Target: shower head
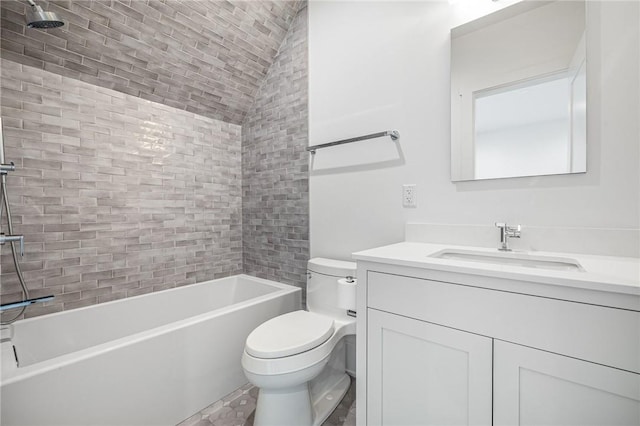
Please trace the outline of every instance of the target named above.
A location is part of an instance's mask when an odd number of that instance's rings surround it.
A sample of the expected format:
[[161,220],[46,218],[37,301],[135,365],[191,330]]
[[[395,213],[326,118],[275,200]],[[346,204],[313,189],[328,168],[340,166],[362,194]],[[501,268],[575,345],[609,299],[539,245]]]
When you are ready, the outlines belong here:
[[26,16],[27,27],[38,29],[45,29],[61,27],[64,23],[54,12],[46,12],[39,6],[34,3],[33,0],[28,0],[30,7],[27,11]]

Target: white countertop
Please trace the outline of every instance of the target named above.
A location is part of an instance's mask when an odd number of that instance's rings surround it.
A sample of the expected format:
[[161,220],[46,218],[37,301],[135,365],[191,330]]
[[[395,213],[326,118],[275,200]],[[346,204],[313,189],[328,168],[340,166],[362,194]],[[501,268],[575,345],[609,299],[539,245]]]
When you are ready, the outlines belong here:
[[499,250],[483,247],[476,247],[410,242],[404,242],[353,253],[354,260],[375,262],[393,265],[485,276],[588,289],[633,295],[640,295],[640,259],[634,258],[534,251],[519,252],[515,250],[511,253],[571,259],[578,261],[584,270],[579,271],[552,270],[514,265],[506,265],[428,257],[442,250],[469,250],[490,254],[499,254]]

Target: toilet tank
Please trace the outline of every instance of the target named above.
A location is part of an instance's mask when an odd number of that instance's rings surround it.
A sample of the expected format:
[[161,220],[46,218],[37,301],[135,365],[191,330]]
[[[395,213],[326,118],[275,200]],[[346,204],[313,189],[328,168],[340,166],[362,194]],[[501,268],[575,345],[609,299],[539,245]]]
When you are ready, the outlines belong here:
[[352,262],[323,258],[314,258],[308,261],[307,272],[307,308],[309,311],[332,316],[343,319],[348,319],[345,309],[339,309],[337,299],[338,287],[337,280],[349,276],[356,277],[356,263]]

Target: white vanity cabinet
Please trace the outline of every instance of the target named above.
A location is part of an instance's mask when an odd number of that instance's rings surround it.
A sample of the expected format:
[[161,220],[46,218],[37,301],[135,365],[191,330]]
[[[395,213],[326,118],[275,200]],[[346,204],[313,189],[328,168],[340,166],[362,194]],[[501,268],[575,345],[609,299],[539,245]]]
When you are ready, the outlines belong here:
[[462,425],[466,424],[487,425],[491,424],[492,339],[410,318],[370,309],[368,315],[368,369],[369,373],[368,390],[369,424],[388,425]]
[[496,340],[494,347],[494,425],[508,426],[520,424],[557,426],[636,425],[640,424],[640,382],[638,374],[548,352]]
[[408,425],[640,425],[640,297],[636,295],[603,295],[593,290],[557,288],[553,285],[453,272],[358,260],[358,424],[395,426]]

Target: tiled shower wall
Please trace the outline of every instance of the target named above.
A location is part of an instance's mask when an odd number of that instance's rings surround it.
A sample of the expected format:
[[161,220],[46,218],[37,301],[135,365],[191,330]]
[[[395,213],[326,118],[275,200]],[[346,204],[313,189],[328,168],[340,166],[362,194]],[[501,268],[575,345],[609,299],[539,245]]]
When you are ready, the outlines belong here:
[[[89,38],[81,42],[79,36],[98,37],[73,17],[63,38],[58,30],[43,32],[18,28],[22,18],[12,15],[23,3],[2,0],[2,109],[8,160],[16,163],[18,170],[8,177],[16,233],[26,235],[26,253],[21,263],[32,297],[55,294],[55,301],[29,307],[27,317],[83,306],[243,272],[305,287],[305,270],[308,251],[307,122],[306,5],[302,2],[213,2],[214,7],[236,7],[249,18],[264,22],[261,12],[281,14],[272,23],[280,28],[292,21],[291,8],[303,5],[278,52],[274,65],[263,63],[265,74],[255,101],[241,109],[251,107],[242,127],[235,125],[241,115],[229,116],[225,104],[191,113],[190,102],[175,106],[144,93],[113,86],[91,78],[91,69],[75,65],[73,53],[59,50],[84,47],[88,66],[110,66],[104,61],[90,60]],[[79,13],[96,31],[96,20],[124,20],[134,28],[140,26],[126,16],[126,0],[88,3],[54,0],[47,3],[62,14]],[[4,302],[22,298],[7,246],[0,246],[0,296]],[[130,41],[131,35],[110,32],[101,38],[104,46],[93,45],[95,51],[110,57],[109,52],[137,62],[145,53],[144,45],[106,48],[115,41]],[[222,72],[232,66],[251,65],[251,51],[231,45]],[[181,3],[174,1],[159,19],[185,18]],[[254,31],[240,22],[228,39],[242,44],[242,34]],[[130,2],[130,6],[160,5],[159,1]],[[271,34],[257,24],[267,38],[281,37],[274,26]],[[189,93],[198,93],[197,80],[190,79]],[[224,92],[226,86],[221,79],[213,85]],[[226,122],[202,116],[217,117],[221,110]],[[241,133],[245,160],[241,163]],[[242,215],[242,195],[246,214]],[[235,54],[247,56],[233,59]]]
[[257,94],[255,103],[249,111],[243,124],[242,143],[243,263],[245,272],[257,276],[297,285],[304,289],[306,281],[306,263],[309,257],[308,161],[309,155],[305,150],[308,144],[307,78],[307,9],[305,4],[295,18],[275,60]]
[[26,0],[0,0],[2,30],[2,54],[3,58],[185,110],[236,124],[241,123],[274,59],[299,6],[299,1],[266,0],[254,1],[232,0],[103,0],[97,1],[75,0],[38,0],[38,4],[45,10],[57,13],[67,23],[64,27],[45,31],[25,28],[24,11],[29,7]]
[[[55,301],[28,308],[27,317],[59,311],[238,273],[242,270],[241,163],[241,127],[107,89],[14,62],[2,60],[2,112],[7,160],[16,162],[17,170],[9,175],[8,184],[16,234],[25,234],[25,254],[21,264],[32,297],[55,294]],[[4,303],[21,297],[10,257],[10,250],[6,244],[1,251],[2,280],[0,288]]]

